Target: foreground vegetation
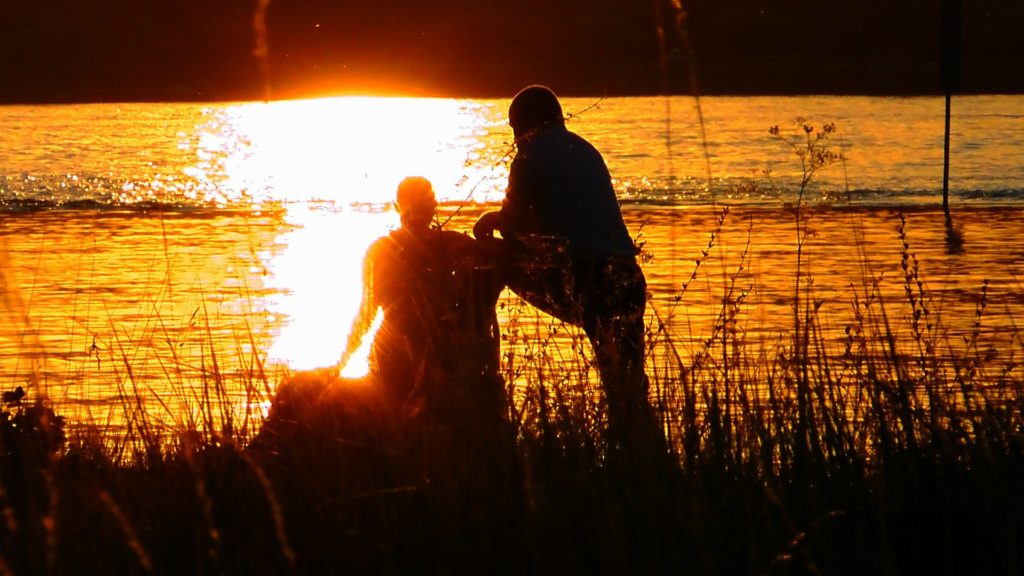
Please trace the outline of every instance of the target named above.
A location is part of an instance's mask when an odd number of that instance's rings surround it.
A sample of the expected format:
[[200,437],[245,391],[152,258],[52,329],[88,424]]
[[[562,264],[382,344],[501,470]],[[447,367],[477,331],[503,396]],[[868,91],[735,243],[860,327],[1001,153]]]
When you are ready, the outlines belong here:
[[[770,346],[749,342],[740,319],[748,293],[728,282],[717,323],[698,349],[682,353],[664,323],[672,309],[655,310],[649,329],[651,393],[671,446],[671,457],[623,458],[603,443],[604,412],[584,350],[552,366],[541,341],[532,352],[506,355],[507,380],[512,383],[508,429],[487,422],[440,428],[410,420],[385,403],[372,385],[319,373],[299,374],[280,386],[267,426],[243,425],[208,407],[231,401],[211,385],[202,418],[168,435],[155,432],[128,396],[134,424],[119,438],[68,425],[33,389],[5,394],[0,426],[0,574],[72,573],[245,574],[314,573],[426,573],[953,574],[1024,574],[1024,380],[1017,359],[1024,345],[1011,317],[990,318],[981,287],[974,324],[957,331],[937,314],[904,235],[904,299],[888,302],[870,279],[854,292],[851,319],[834,339],[835,326],[823,326],[809,275],[798,276],[792,296],[793,327]],[[510,326],[506,346],[518,345]]]

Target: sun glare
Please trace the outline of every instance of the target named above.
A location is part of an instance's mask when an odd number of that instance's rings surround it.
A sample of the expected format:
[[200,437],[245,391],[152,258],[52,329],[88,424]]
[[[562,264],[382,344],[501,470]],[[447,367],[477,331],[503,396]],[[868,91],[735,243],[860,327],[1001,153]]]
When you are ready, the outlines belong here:
[[[278,203],[285,207],[289,231],[278,238],[278,248],[266,264],[271,287],[277,291],[270,301],[271,313],[284,321],[269,352],[271,360],[286,362],[294,370],[334,365],[339,359],[362,294],[361,270],[363,255],[371,242],[399,224],[392,207],[397,183],[408,175],[423,175],[433,182],[439,201],[491,201],[500,198],[506,167],[485,157],[496,146],[486,139],[506,135],[500,111],[479,103],[446,99],[345,97],[326,99],[233,105],[212,114],[205,134],[198,138],[200,164],[192,170],[231,199]],[[348,377],[366,372],[366,353],[372,333],[364,339],[364,347],[344,371]]]
[[[289,213],[297,227],[279,238],[281,250],[268,264],[268,269],[279,292],[270,298],[271,313],[284,316],[286,321],[269,352],[271,360],[282,361],[297,369],[306,369],[333,365],[339,360],[353,319],[358,309],[362,294],[361,272],[363,255],[372,241],[397,223],[394,211],[375,212],[354,210],[329,210],[308,207],[294,209]],[[365,373],[366,351],[366,346],[350,363],[348,376]]]
[[484,104],[458,100],[370,97],[342,97],[325,99],[243,104],[226,108],[220,118],[211,124],[219,135],[228,135],[234,146],[210,137],[209,146],[221,150],[225,185],[239,197],[256,197],[262,200],[292,201],[325,200],[338,203],[385,203],[392,200],[395,185],[404,175],[422,175],[431,179],[441,201],[491,201],[499,198],[504,166],[485,166],[474,162],[486,145],[480,137],[502,126],[499,112]]

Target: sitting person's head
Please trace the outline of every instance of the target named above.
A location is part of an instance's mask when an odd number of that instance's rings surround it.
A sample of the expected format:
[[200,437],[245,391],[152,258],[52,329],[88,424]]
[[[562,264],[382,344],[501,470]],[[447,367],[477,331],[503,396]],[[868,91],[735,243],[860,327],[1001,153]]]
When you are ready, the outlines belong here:
[[416,176],[411,176],[402,180],[398,186],[397,193],[397,204],[402,225],[407,228],[422,229],[428,228],[434,217],[437,204],[431,182],[424,177]]
[[517,139],[534,129],[549,123],[564,124],[563,112],[557,97],[550,88],[539,85],[531,85],[519,91],[513,99],[509,107],[509,123]]

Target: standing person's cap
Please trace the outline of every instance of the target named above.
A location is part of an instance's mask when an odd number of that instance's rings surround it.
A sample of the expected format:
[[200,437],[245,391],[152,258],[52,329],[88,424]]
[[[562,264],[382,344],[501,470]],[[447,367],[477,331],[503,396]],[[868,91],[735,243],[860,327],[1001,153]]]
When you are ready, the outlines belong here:
[[557,97],[550,88],[540,85],[531,85],[521,90],[515,95],[509,107],[509,123],[513,130],[519,132],[524,132],[548,122],[564,123],[563,112]]
[[437,204],[431,182],[426,178],[418,176],[411,176],[404,179],[399,183],[397,191],[397,201],[399,212],[415,211],[426,208],[433,210]]

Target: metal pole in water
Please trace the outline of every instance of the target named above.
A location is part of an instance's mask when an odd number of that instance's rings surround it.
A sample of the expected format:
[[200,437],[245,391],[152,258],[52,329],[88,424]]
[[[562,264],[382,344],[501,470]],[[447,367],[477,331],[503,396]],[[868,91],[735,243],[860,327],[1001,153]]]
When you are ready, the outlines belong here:
[[945,95],[944,161],[943,172],[943,198],[942,203],[945,214],[949,217],[948,191],[949,183],[951,104],[951,94],[959,90],[961,71],[962,37],[962,0],[943,0],[942,29],[942,82]]

